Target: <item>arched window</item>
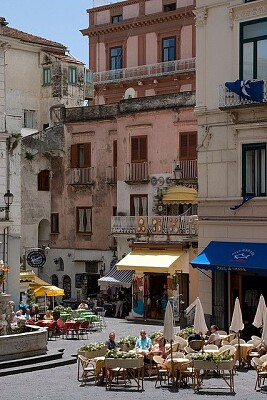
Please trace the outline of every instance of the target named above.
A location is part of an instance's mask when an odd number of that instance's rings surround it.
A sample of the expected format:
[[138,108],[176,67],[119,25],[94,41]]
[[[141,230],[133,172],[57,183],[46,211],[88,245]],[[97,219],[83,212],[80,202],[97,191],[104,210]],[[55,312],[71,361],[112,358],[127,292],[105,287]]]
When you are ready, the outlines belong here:
[[52,285],[57,286],[58,286],[58,276],[55,274],[53,274],[51,278]]
[[65,299],[67,299],[71,297],[71,278],[67,275],[66,274],[63,278],[63,288],[65,293],[64,298]]
[[38,177],[38,191],[49,191],[50,189],[50,171],[48,170],[43,170],[39,172]]

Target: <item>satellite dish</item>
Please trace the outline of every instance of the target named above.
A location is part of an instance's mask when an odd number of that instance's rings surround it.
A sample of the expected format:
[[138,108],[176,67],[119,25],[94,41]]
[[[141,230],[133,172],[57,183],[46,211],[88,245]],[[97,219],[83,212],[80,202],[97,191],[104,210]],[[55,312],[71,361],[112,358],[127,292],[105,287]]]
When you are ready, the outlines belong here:
[[134,97],[136,97],[136,93],[134,89],[135,88],[131,88],[131,87],[127,89],[124,94],[124,99],[136,98]]

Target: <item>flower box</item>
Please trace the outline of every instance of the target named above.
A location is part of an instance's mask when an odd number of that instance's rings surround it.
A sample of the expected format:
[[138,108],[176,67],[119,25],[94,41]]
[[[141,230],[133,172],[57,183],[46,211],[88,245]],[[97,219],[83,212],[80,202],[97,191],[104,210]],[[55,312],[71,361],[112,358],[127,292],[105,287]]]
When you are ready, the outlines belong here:
[[200,369],[207,370],[232,370],[234,366],[234,360],[223,360],[218,362],[206,360],[194,360],[193,365],[194,368],[198,370],[202,370]]
[[140,368],[144,366],[144,358],[142,357],[138,357],[140,358],[116,358],[118,359],[110,358],[106,358],[105,360],[105,364],[106,368]]
[[121,350],[121,351],[128,352],[130,350],[134,349],[135,345],[133,344],[122,343],[122,344],[119,345],[119,346]]
[[107,351],[107,347],[105,346],[100,349],[94,350],[88,351],[90,350],[78,350],[78,354],[83,356],[89,359],[95,358],[96,357],[105,356],[105,355]]

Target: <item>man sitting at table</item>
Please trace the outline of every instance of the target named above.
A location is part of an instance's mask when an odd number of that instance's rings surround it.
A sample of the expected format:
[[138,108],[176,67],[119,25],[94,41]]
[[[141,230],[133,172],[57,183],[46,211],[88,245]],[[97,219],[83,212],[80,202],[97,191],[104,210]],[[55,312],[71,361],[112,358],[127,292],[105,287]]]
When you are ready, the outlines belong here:
[[119,349],[119,347],[117,343],[115,341],[115,332],[113,331],[109,333],[109,340],[105,341],[107,342],[105,343],[109,351],[110,350],[115,350]]
[[78,309],[81,309],[88,310],[89,306],[88,308],[88,304],[83,301],[79,304]]
[[135,346],[135,351],[145,356],[151,351],[152,347],[152,342],[150,338],[146,336],[146,332],[145,330],[141,330],[140,332],[140,336],[137,340]]

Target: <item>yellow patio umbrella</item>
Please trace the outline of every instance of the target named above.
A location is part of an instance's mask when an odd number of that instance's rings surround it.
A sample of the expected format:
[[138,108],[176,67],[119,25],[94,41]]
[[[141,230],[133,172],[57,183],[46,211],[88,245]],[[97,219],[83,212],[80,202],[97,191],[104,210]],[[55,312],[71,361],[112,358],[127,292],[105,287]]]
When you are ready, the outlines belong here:
[[59,288],[53,285],[48,285],[46,286],[41,286],[38,288],[34,290],[34,296],[37,297],[45,297],[45,309],[46,307],[46,298],[49,297],[53,297],[53,309],[54,307],[54,297],[57,296],[63,296],[64,294],[64,289]]

